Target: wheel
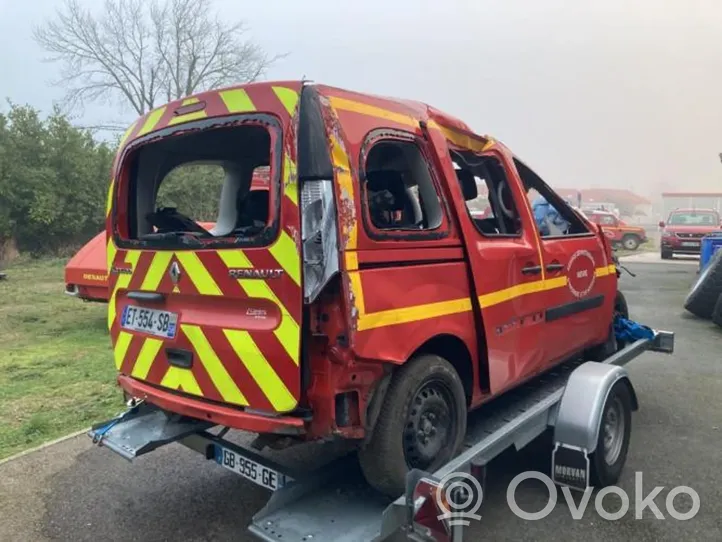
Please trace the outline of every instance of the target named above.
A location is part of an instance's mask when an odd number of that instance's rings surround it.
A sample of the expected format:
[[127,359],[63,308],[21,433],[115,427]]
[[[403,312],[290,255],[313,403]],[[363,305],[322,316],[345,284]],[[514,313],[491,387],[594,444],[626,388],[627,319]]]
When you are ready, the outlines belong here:
[[711,318],[714,323],[722,328],[722,294],[720,294],[717,299]]
[[700,274],[687,296],[684,303],[684,308],[690,312],[702,318],[711,318],[713,312],[718,298],[722,290],[722,251],[717,251],[712,257],[705,268]]
[[625,235],[622,240],[622,246],[627,250],[633,251],[637,249],[640,243],[640,239],[634,235]]
[[632,400],[629,388],[625,382],[619,380],[612,388],[604,406],[596,449],[589,457],[590,463],[590,482],[592,486],[603,487],[615,484],[618,480],[626,460],[630,439],[631,425]]
[[618,314],[627,320],[629,317],[629,311],[626,299],[624,295],[621,291],[617,291],[615,298],[614,310],[615,314]]
[[466,430],[467,408],[464,388],[458,373],[448,361],[436,355],[426,354],[410,360],[395,373],[384,398],[381,409],[369,440],[359,451],[359,462],[367,482],[378,491],[394,499],[404,494],[407,474],[412,467],[433,472],[454,457],[462,445]]
[[[622,349],[626,345],[617,341],[612,322],[607,340],[602,344],[591,348],[585,352],[585,359],[599,362],[603,361]],[[624,318],[629,319],[629,311],[625,296],[619,291],[617,291],[614,304],[614,314],[613,319],[618,314]]]
[[663,260],[673,259],[673,252],[671,251],[665,250],[661,250],[661,251],[660,255]]

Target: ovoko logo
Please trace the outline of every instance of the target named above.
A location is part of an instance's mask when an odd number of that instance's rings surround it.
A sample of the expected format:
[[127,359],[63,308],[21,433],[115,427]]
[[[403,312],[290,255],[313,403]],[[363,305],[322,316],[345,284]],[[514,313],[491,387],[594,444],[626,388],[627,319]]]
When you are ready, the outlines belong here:
[[568,269],[568,285],[569,289],[574,296],[578,298],[586,297],[592,289],[596,279],[595,274],[595,263],[592,254],[585,250],[581,250],[574,253],[569,260]]

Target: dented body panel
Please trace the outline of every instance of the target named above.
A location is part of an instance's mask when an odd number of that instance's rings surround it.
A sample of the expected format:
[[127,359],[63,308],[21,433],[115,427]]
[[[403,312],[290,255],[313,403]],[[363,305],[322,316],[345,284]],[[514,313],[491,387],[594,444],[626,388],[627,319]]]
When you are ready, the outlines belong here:
[[[321,85],[281,82],[259,83],[204,93],[150,112],[130,128],[118,156],[109,194],[107,251],[110,274],[109,326],[122,388],[168,410],[255,432],[302,434],[307,438],[365,438],[374,421],[374,409],[394,368],[407,362],[418,352],[431,352],[449,359],[462,377],[470,410],[564,360],[608,339],[617,280],[609,246],[602,234],[584,221],[585,230],[564,238],[541,239],[525,190],[527,174],[511,151],[492,138],[475,134],[464,122],[425,104],[367,95]],[[163,131],[203,121],[220,123],[235,115],[259,115],[253,122],[278,125],[270,177],[277,184],[279,227],[276,237],[265,248],[217,246],[213,241],[196,250],[165,251],[118,243],[118,223],[124,220],[122,181],[126,159],[142,143],[171,136]],[[397,147],[406,159],[414,148],[431,183],[419,188],[418,206],[389,211],[385,217],[423,214],[423,221],[409,228],[379,228],[370,201],[376,161],[394,161]],[[467,196],[457,176],[452,156],[496,161],[506,180],[504,196],[518,209],[509,222],[520,228],[518,234],[482,234],[479,215],[467,211]],[[187,369],[170,364],[163,342],[121,329],[118,316],[132,300],[130,291],[163,294],[165,307],[180,314],[181,336],[172,347],[191,352],[200,361]],[[176,283],[170,274],[175,264],[181,272]]]

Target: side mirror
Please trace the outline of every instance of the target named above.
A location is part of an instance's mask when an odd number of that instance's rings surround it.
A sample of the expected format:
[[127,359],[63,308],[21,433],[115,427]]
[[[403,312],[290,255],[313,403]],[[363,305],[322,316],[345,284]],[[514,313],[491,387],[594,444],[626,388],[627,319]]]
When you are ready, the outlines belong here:
[[665,227],[665,223],[664,221],[660,221],[658,224],[658,225],[660,228],[664,228]]

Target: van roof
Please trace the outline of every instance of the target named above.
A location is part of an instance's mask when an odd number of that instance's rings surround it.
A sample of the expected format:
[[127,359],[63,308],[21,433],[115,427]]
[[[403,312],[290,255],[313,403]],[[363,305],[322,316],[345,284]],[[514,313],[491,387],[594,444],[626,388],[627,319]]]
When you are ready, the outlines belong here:
[[[333,108],[381,117],[393,122],[410,125],[422,122],[434,122],[443,129],[453,130],[456,138],[473,138],[481,147],[493,139],[488,136],[479,137],[463,120],[422,102],[358,92],[320,84],[314,84],[301,80],[283,80],[250,83],[225,87],[202,92],[177,100],[172,101],[154,109],[139,118],[128,128],[121,141],[121,147],[137,138],[179,122],[178,118],[186,116],[188,122],[200,118],[214,117],[227,115],[230,111],[219,98],[233,91],[247,91],[245,104],[249,107],[243,111],[265,111],[272,107],[286,111],[292,116],[298,100],[298,94],[303,86],[312,86],[324,97],[328,99]],[[253,102],[253,97],[258,97],[256,106]]]

